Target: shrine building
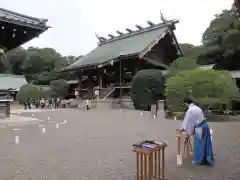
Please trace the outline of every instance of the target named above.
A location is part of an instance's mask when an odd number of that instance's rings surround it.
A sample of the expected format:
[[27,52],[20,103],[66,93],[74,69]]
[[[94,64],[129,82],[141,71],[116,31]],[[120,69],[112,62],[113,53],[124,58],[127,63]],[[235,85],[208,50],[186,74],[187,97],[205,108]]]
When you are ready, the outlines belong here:
[[174,32],[178,20],[167,20],[162,17],[162,23],[156,24],[150,21],[147,21],[148,27],[143,27],[137,24],[135,30],[126,27],[126,32],[116,31],[116,35],[108,34],[108,37],[103,37],[96,35],[99,41],[97,47],[61,71],[61,73],[71,72],[73,78],[70,84],[72,87],[77,86],[80,91],[80,96],[84,96],[90,98],[92,98],[94,94],[94,88],[99,88],[99,93],[100,99],[106,99],[107,97],[114,96],[114,98],[121,98],[129,93],[133,76],[140,70],[147,69],[156,69],[165,70],[168,66],[171,63],[180,56],[183,56]]
[[[31,40],[46,31],[49,27],[46,25],[47,21],[46,19],[41,19],[25,15],[15,12],[1,8],[0,9],[0,60],[4,62],[5,53]],[[1,74],[0,79],[1,84],[0,86],[0,114],[4,114],[4,116],[10,116],[9,112],[10,108],[9,103],[12,99],[11,95],[15,96],[17,92],[21,86],[27,83],[25,77],[8,74]],[[3,111],[8,113],[1,113]]]
[[6,52],[19,46],[31,40],[36,37],[37,37],[44,32],[49,28],[46,24],[48,20],[46,19],[41,19],[25,15],[8,10],[1,8],[0,9],[0,45],[1,51],[2,51]]

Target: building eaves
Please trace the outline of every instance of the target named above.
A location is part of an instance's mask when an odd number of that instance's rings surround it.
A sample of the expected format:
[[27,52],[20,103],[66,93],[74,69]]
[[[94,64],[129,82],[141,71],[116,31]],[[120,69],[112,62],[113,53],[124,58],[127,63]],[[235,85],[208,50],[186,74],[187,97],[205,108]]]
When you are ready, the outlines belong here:
[[45,31],[49,28],[51,28],[45,23],[47,23],[47,19],[42,19],[33,17],[18,13],[11,11],[6,9],[0,8],[0,21],[8,22],[9,23],[13,23],[19,25],[25,26],[37,29],[44,31]]

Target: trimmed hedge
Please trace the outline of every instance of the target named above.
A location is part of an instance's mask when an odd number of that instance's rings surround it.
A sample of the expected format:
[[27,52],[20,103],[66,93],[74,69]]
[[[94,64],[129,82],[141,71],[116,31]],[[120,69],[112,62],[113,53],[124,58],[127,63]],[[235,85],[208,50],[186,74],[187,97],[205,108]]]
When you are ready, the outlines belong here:
[[238,89],[235,81],[227,71],[208,70],[199,68],[192,70],[184,71],[179,73],[175,76],[168,79],[166,83],[166,98],[169,110],[172,112],[183,112],[184,110],[183,102],[183,98],[189,96],[189,91],[191,92],[191,96],[198,102],[200,106],[209,108],[210,109],[219,109],[223,107],[223,105],[228,105],[231,101],[233,97],[238,95]]
[[160,70],[152,69],[148,69],[150,70],[142,70],[137,73],[133,78],[132,83],[131,96],[135,109],[148,111],[150,110],[151,104],[155,103],[156,101],[163,98],[164,84],[164,79]]
[[28,100],[28,99],[35,100],[40,97],[40,92],[39,88],[35,85],[31,84],[27,84],[22,86],[17,94],[17,100],[18,100],[20,104],[22,104]]

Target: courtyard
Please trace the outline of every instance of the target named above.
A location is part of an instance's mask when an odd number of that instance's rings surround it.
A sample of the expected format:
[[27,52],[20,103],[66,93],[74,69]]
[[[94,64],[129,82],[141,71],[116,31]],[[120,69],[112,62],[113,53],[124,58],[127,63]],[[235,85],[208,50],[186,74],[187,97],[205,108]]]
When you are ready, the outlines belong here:
[[[0,141],[1,145],[0,152],[0,179],[3,180],[125,180],[135,180],[136,164],[135,155],[132,151],[132,144],[142,140],[151,139],[155,139],[164,140],[168,145],[166,152],[166,175],[169,180],[236,180],[240,179],[240,135],[239,131],[240,127],[240,123],[236,122],[219,122],[209,123],[213,131],[213,143],[216,162],[215,167],[194,166],[189,161],[179,168],[176,164],[176,140],[174,136],[174,131],[179,125],[181,121],[168,120],[164,120],[162,113],[156,119],[152,119],[149,113],[145,112],[141,115],[140,111],[128,110],[92,110],[88,111],[76,109],[69,109],[67,110],[55,110],[24,112],[18,115],[28,117],[34,117],[41,120],[38,124],[30,124],[13,127],[7,126],[0,128]],[[14,143],[15,134],[19,136],[19,144]],[[45,133],[41,132],[44,125]],[[57,123],[59,123],[59,128],[55,128]],[[67,123],[62,123],[67,119]]]

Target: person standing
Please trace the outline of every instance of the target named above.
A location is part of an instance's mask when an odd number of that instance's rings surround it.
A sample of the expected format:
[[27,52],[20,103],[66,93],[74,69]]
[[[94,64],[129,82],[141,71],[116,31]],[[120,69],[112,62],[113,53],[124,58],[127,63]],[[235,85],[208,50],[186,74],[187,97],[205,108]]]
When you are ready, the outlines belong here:
[[24,109],[27,110],[27,101],[25,101],[24,104]]
[[31,109],[31,103],[32,105],[31,101],[32,102],[30,98],[28,98],[27,101],[27,105],[28,109]]
[[186,98],[185,97],[184,102],[188,107],[188,109],[185,114],[184,119],[181,126],[180,131],[185,133],[189,135],[193,135],[194,140],[193,155],[192,163],[195,164],[204,165],[208,165],[212,166],[214,162],[214,158],[212,144],[210,130],[203,112],[201,108],[196,105],[191,98]]
[[42,110],[45,106],[45,103],[44,98],[41,98],[40,101],[40,106]]

